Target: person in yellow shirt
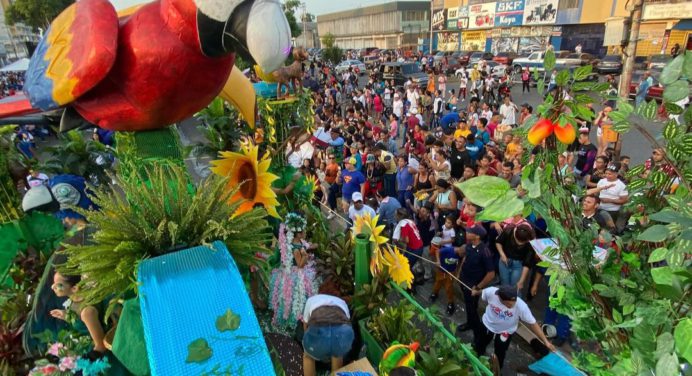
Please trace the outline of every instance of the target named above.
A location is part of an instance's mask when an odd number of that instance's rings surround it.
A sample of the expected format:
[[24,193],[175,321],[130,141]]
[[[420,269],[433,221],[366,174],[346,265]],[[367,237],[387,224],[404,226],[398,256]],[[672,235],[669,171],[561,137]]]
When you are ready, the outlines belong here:
[[374,151],[375,155],[380,163],[384,166],[385,170],[384,181],[384,189],[387,196],[392,197],[396,197],[396,179],[397,167],[396,160],[392,154],[386,150],[386,146],[382,143],[376,143]]
[[454,133],[454,138],[456,139],[461,137],[462,138],[466,138],[471,132],[469,125],[464,121],[460,121],[458,127],[458,128]]
[[426,93],[429,95],[435,94],[436,77],[433,71],[428,74],[428,81],[426,89]]
[[517,135],[514,135],[511,142],[507,144],[505,155],[505,160],[511,160],[515,158],[521,157],[521,153],[523,152],[523,148],[521,144],[521,137]]

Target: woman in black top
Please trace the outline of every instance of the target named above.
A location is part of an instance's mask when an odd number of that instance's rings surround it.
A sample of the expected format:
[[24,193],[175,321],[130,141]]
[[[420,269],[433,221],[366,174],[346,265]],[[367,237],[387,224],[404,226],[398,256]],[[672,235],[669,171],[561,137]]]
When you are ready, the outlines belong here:
[[587,188],[596,188],[598,181],[605,177],[606,168],[609,162],[608,158],[604,156],[600,156],[595,159],[594,167],[591,173],[587,175],[585,179]]
[[496,239],[496,247],[500,255],[499,270],[501,285],[507,285],[516,286],[518,290],[521,290],[528,277],[530,268],[534,266],[535,260],[535,252],[529,242],[536,238],[535,232],[529,224],[507,225]]

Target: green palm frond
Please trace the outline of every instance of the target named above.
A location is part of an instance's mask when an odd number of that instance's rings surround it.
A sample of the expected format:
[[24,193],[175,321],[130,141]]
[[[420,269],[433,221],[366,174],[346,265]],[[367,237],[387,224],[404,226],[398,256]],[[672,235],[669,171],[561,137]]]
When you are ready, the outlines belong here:
[[230,204],[226,201],[235,193],[226,191],[226,180],[213,175],[194,187],[183,168],[174,165],[158,166],[139,174],[138,179],[119,180],[120,193],[102,188],[94,188],[95,193],[94,202],[101,207],[101,211],[81,211],[95,230],[88,245],[69,246],[63,251],[68,257],[68,263],[60,269],[65,273],[82,275],[82,292],[88,304],[95,304],[109,298],[116,298],[136,289],[136,265],[144,259],[165,254],[172,250],[208,244],[216,240],[224,241],[239,267],[263,267],[264,261],[255,257],[256,252],[269,252],[265,247],[272,237],[264,209],[258,209],[233,217],[241,202]]

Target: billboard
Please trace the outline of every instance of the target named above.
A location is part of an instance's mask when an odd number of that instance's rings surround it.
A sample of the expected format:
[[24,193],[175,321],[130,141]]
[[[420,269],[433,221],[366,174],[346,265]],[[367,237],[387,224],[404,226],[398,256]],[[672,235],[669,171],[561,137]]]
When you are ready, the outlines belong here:
[[457,24],[458,16],[458,7],[454,7],[452,8],[447,8],[446,11],[446,29],[450,30],[454,30],[458,29],[458,22]]
[[458,8],[457,15],[458,19],[456,20],[457,22],[457,29],[468,29],[469,23],[469,15],[468,6],[459,6]]
[[454,51],[458,50],[459,46],[459,32],[442,32],[437,34],[438,38],[438,50],[445,51]]
[[433,11],[432,16],[432,29],[435,30],[444,30],[446,26],[446,9],[442,8],[444,9],[438,9]]
[[523,25],[529,26],[540,25],[554,24],[556,20],[558,4],[559,0],[525,0],[523,19]]
[[472,5],[468,6],[469,12],[469,29],[473,29],[490,28],[494,26],[495,16],[496,2],[491,2],[493,3],[488,3]]
[[524,0],[510,0],[508,1],[501,1],[496,3],[495,22],[495,27],[506,27],[522,25],[524,10]]

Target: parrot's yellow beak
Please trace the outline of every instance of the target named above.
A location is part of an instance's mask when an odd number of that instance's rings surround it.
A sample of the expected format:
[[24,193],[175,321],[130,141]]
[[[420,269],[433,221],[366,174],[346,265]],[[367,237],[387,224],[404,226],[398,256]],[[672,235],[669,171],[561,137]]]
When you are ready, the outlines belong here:
[[256,110],[256,96],[251,82],[242,72],[239,68],[234,66],[226,83],[219,96],[237,109],[252,128],[255,126]]

